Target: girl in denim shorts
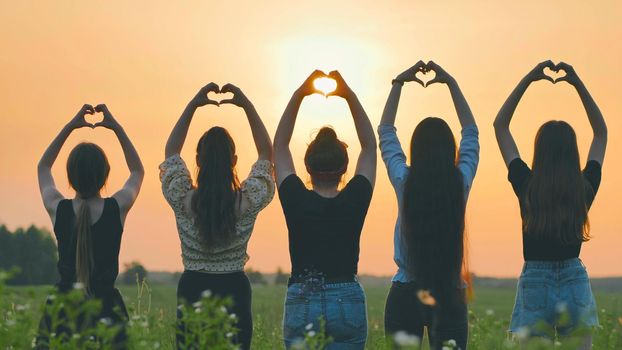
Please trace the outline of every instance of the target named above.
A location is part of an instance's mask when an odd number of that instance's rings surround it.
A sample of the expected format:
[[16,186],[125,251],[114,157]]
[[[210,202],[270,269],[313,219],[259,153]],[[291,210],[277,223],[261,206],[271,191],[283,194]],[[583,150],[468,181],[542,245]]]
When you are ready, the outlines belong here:
[[[509,330],[520,337],[535,336],[550,338],[557,336],[584,335],[583,347],[591,348],[590,328],[598,325],[597,309],[585,267],[579,258],[582,243],[590,240],[588,213],[599,187],[601,179],[601,170],[607,142],[607,129],[602,114],[586,88],[571,66],[563,62],[556,65],[549,60],[539,64],[521,80],[498,113],[494,125],[500,149],[509,171],[508,178],[519,201],[522,221],[524,266],[518,283],[516,301]],[[509,129],[509,124],[519,101],[530,83],[544,79],[555,83],[565,81],[576,89],[582,101],[594,134],[586,165],[581,169],[575,132],[568,123],[561,121],[549,121],[541,126],[536,136],[534,154],[531,168],[521,159],[517,147]],[[555,80],[543,73],[544,67],[556,71],[565,71],[566,75]]]

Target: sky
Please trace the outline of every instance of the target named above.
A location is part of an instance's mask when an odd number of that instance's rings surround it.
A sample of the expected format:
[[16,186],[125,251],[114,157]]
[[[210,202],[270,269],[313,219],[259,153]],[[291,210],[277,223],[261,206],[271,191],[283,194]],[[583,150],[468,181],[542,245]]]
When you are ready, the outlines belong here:
[[[434,60],[456,78],[472,109],[480,129],[481,159],[467,209],[471,269],[478,275],[509,277],[518,276],[523,261],[518,203],[507,180],[507,172],[495,141],[492,123],[502,103],[521,78],[539,62],[548,59],[572,64],[600,107],[608,124],[609,136],[601,187],[589,215],[593,239],[584,245],[581,256],[592,276],[622,276],[622,231],[621,210],[622,186],[615,176],[622,171],[622,102],[619,83],[622,79],[622,3],[614,0],[553,2],[529,1],[315,1],[311,2],[249,1],[223,2],[207,1],[76,2],[0,1],[0,209],[0,222],[12,229],[33,224],[50,228],[51,224],[39,196],[35,167],[45,148],[84,103],[105,103],[135,143],[147,171],[139,199],[127,218],[120,256],[121,263],[138,260],[151,270],[182,270],[179,241],[173,214],[161,194],[157,165],[163,161],[166,138],[187,103],[203,85],[213,81],[222,86],[228,82],[238,85],[253,102],[272,136],[291,94],[314,69],[339,70],[364,105],[374,127],[379,123],[392,78],[419,60]],[[576,130],[583,163],[593,134],[579,98],[570,85],[539,82],[531,85],[515,113],[512,129],[523,158],[530,164],[536,128],[549,119],[566,119]],[[377,183],[361,239],[359,273],[389,275],[396,271],[392,258],[393,230],[397,209],[395,196],[379,157]],[[352,159],[360,150],[347,104],[339,98],[307,97],[300,111],[291,146],[300,176],[308,180],[302,161],[306,146],[320,126],[332,125],[347,144]],[[200,135],[214,124],[228,128],[236,142],[239,156],[238,171],[243,179],[257,156],[243,110],[229,105],[220,107],[208,106],[197,111],[182,156],[194,171],[193,152]],[[399,137],[406,146],[418,121],[429,115],[445,117],[459,140],[459,123],[446,86],[437,84],[425,88],[413,83],[404,86],[396,123]],[[259,216],[249,246],[249,267],[266,272],[290,268],[286,226],[277,196]],[[103,129],[81,129],[70,136],[53,169],[58,188],[67,196],[74,196],[67,183],[64,167],[69,150],[80,141],[94,141],[105,149],[112,166],[106,194],[113,195],[129,174],[114,133]],[[352,177],[353,164],[346,175]]]

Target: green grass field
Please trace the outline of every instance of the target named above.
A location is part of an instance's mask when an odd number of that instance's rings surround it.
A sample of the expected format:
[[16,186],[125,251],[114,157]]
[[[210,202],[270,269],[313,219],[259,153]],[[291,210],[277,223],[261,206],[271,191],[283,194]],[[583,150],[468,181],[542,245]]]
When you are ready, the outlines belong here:
[[[136,348],[152,349],[150,348],[173,349],[174,337],[173,323],[175,319],[175,285],[156,285],[142,291],[142,295],[136,286],[119,286],[131,315],[149,315],[150,322],[139,331],[130,332]],[[475,292],[475,298],[470,305],[470,330],[469,345],[471,349],[492,349],[517,347],[516,343],[509,341],[506,331],[513,305],[515,291],[511,288],[477,288]],[[285,286],[253,286],[254,330],[253,349],[282,349],[281,330]],[[622,346],[622,341],[620,337],[622,309],[622,297],[619,293],[595,292],[600,311],[601,327],[594,335],[594,349],[614,349]],[[11,310],[23,310],[20,305],[30,305],[27,309],[28,317],[24,317],[22,322],[27,323],[16,329],[25,338],[32,337],[48,287],[11,287],[4,290],[3,304]],[[385,300],[388,290],[388,286],[366,286],[366,291],[368,308],[369,331],[367,349],[386,349],[383,331],[383,313]],[[0,323],[0,328],[5,327],[8,325]],[[7,310],[0,310],[4,316]],[[545,345],[535,348],[549,348]]]

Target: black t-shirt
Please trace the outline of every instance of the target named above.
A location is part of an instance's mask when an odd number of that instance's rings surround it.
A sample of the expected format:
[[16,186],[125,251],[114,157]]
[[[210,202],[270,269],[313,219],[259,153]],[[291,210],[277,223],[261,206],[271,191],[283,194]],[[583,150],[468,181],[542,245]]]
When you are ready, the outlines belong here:
[[[558,261],[578,257],[581,249],[581,242],[574,244],[565,244],[556,240],[543,238],[523,230],[523,256],[526,261],[532,260],[545,261]],[[524,203],[524,196],[528,181],[531,176],[532,172],[525,162],[519,158],[515,158],[509,165],[509,170],[508,179],[511,183],[515,193],[519,199],[521,212],[521,216],[523,219],[525,214]],[[601,164],[596,161],[592,160],[587,163],[583,173],[584,178],[587,185],[593,191],[586,191],[586,206],[588,210],[591,206],[599,187],[601,179]]]
[[[91,226],[91,232],[93,259],[94,264],[90,282],[91,288],[95,295],[108,293],[112,290],[119,271],[118,258],[123,230],[120,217],[120,211],[117,201],[113,198],[105,198],[103,211],[100,218]],[[58,268],[60,279],[58,286],[62,292],[71,289],[76,279],[76,252],[77,240],[76,219],[71,200],[67,199],[59,202],[57,209],[54,230],[57,241],[59,257]]]
[[292,269],[292,277],[306,274],[305,270],[322,273],[327,277],[331,277],[356,274],[359,255],[359,246],[360,236],[372,195],[372,186],[365,176],[355,175],[335,198],[322,197],[312,190],[308,190],[298,176],[292,174],[283,180],[278,189],[280,200],[286,220],[289,233],[289,246]]

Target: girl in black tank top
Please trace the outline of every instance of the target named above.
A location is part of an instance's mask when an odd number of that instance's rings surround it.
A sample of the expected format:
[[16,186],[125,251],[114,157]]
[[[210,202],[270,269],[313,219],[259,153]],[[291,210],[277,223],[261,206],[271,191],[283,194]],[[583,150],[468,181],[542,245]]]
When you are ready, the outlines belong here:
[[[55,343],[66,344],[77,339],[89,338],[98,322],[103,322],[111,333],[94,340],[118,350],[126,347],[125,321],[129,318],[121,294],[114,286],[119,270],[118,258],[125,217],[137,197],[144,174],[143,166],[135,149],[123,129],[112,116],[105,105],[91,106],[85,104],[78,113],[63,129],[50,145],[39,162],[38,171],[39,185],[44,204],[53,223],[58,247],[58,269],[60,276],[56,294],[48,297],[36,342],[36,349],[46,349]],[[71,151],[67,163],[67,173],[70,184],[76,193],[75,199],[65,199],[56,188],[51,172],[51,168],[64,142],[74,129],[85,127],[95,128],[99,126],[113,130],[120,141],[131,175],[122,189],[109,198],[100,198],[100,192],[106,182],[110,168],[105,154],[101,148],[91,143],[80,143]],[[85,122],[84,115],[103,112],[103,121],[95,124]],[[94,311],[85,311],[91,308],[83,304],[90,300],[97,300],[102,306]],[[81,289],[84,293],[77,299],[64,296],[73,289]],[[72,340],[74,331],[82,336]],[[60,299],[64,304],[53,301]]]

